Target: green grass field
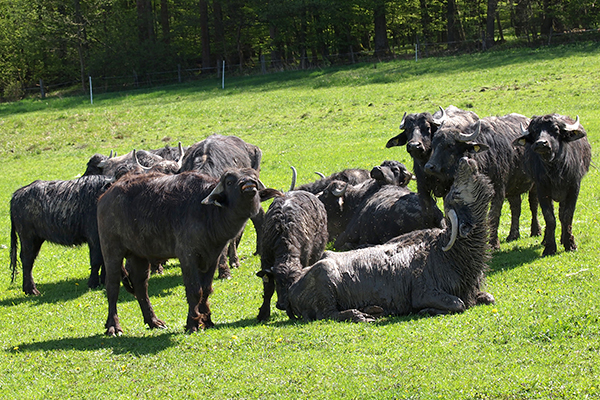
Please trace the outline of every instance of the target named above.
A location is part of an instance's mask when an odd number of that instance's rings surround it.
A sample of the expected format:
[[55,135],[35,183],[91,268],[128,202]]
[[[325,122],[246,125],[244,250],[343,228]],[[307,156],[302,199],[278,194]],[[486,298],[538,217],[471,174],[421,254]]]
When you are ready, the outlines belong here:
[[[356,65],[346,68],[292,72],[227,80],[224,91],[216,78],[192,84],[96,96],[91,106],[88,97],[47,98],[0,105],[0,362],[0,399],[194,398],[241,399],[269,398],[446,399],[600,399],[600,250],[600,185],[597,161],[600,144],[600,45],[584,43],[570,46],[509,50],[455,57]],[[69,248],[44,243],[33,272],[41,297],[24,296],[20,281],[10,284],[9,253],[10,242],[9,201],[13,191],[35,180],[75,179],[93,154],[156,148],[179,141],[188,146],[214,133],[239,136],[263,149],[261,180],[268,186],[286,190],[289,185],[291,164],[299,170],[299,184],[316,179],[315,170],[327,174],[349,167],[370,168],[389,158],[413,165],[405,148],[385,149],[386,140],[395,135],[404,112],[434,111],[450,104],[474,111],[481,117],[515,112],[530,116],[555,112],[580,118],[592,144],[594,165],[583,181],[573,229],[579,250],[541,259],[541,238],[530,238],[528,207],[523,207],[520,240],[502,244],[491,260],[486,289],[496,297],[496,305],[471,308],[462,314],[431,318],[414,316],[386,318],[372,324],[291,321],[272,305],[272,319],[264,324],[255,319],[262,300],[262,281],[255,276],[261,260],[253,255],[255,236],[252,229],[247,229],[240,248],[242,265],[229,281],[216,281],[210,303],[216,328],[190,335],[184,333],[187,306],[177,259],[169,261],[163,275],[151,276],[149,291],[156,314],[170,326],[165,330],[146,330],[137,301],[122,289],[118,308],[124,335],[116,338],[104,337],[107,303],[104,290],[87,290],[89,268],[87,247]],[[499,236],[506,238],[509,227],[508,205],[504,207]]]

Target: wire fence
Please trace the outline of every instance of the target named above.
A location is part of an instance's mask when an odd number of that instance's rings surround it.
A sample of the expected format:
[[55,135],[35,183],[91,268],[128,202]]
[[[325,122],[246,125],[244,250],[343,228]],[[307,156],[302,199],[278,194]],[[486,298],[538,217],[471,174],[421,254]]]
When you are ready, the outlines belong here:
[[[219,82],[224,82],[224,76],[253,76],[286,71],[303,70],[370,62],[382,62],[400,59],[412,59],[416,61],[423,58],[462,54],[485,51],[485,39],[477,40],[436,43],[418,42],[413,45],[396,46],[391,51],[384,54],[377,54],[372,51],[353,52],[351,48],[348,53],[305,57],[291,57],[279,60],[268,60],[265,55],[249,60],[243,64],[224,63],[213,67],[203,68],[182,68],[179,64],[176,69],[139,74],[135,71],[128,75],[116,76],[91,76],[90,83],[93,82],[93,94],[129,90],[189,82],[199,80],[220,78]],[[585,41],[600,41],[600,29],[589,29],[570,32],[522,37],[510,41],[507,45],[516,47],[554,45]],[[48,84],[41,79],[36,84],[31,83],[21,90],[26,97],[39,97],[43,98],[49,94],[67,92],[75,94],[90,93],[90,87],[84,82],[77,80]]]

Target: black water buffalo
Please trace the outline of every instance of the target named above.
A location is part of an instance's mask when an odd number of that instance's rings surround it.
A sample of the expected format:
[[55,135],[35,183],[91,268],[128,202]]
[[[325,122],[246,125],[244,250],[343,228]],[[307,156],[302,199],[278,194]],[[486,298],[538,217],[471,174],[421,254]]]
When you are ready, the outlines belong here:
[[[122,156],[113,156],[112,151],[109,157],[99,154],[93,155],[88,162],[86,170],[83,175],[85,176],[92,175],[104,175],[111,178],[116,176],[118,171],[123,171],[124,168],[128,168],[134,165],[138,165],[144,168],[149,168],[154,167],[154,170],[166,173],[176,173],[180,170],[185,151],[180,141],[177,148],[178,156],[175,160],[171,150],[168,146],[162,149],[154,150],[134,150]],[[168,155],[169,158],[165,158],[159,154]]]
[[507,241],[519,239],[519,221],[521,210],[521,194],[530,191],[529,200],[532,217],[531,235],[539,235],[541,230],[537,217],[537,197],[534,192],[535,187],[531,178],[524,171],[524,149],[513,148],[512,141],[521,135],[520,124],[528,124],[530,119],[518,114],[510,114],[502,117],[487,117],[462,129],[442,126],[435,134],[432,143],[432,154],[424,169],[433,183],[432,191],[436,197],[442,197],[447,194],[452,184],[459,159],[464,156],[472,157],[477,161],[481,171],[491,179],[495,192],[490,205],[490,244],[495,249],[499,249],[498,228],[504,198],[508,199],[511,211],[511,226]]
[[588,172],[591,161],[591,147],[586,137],[586,133],[578,118],[574,121],[568,117],[556,114],[540,116],[535,116],[529,124],[527,130],[523,129],[522,136],[515,140],[514,145],[525,147],[525,167],[528,174],[535,182],[539,201],[546,224],[543,242],[545,246],[543,256],[555,254],[557,249],[555,238],[556,221],[553,208],[553,201],[559,202],[559,218],[562,226],[561,243],[567,251],[572,251],[577,249],[572,232],[572,222],[582,178]]
[[297,187],[293,184],[291,190],[303,190],[312,193],[316,195],[320,193],[333,181],[339,181],[346,182],[351,185],[357,185],[369,179],[370,177],[370,171],[366,170],[366,169],[350,168],[332,174],[328,176],[318,173],[322,177],[317,181],[301,185]]
[[407,190],[406,188],[393,185],[385,185],[362,203],[345,229],[337,238],[334,247],[340,250],[347,250],[370,245],[382,244],[400,235],[411,231],[442,226],[443,215],[435,203],[427,211],[423,207],[418,194]]
[[462,157],[455,176],[454,184],[444,201],[448,228],[444,229],[437,228],[414,231],[401,236],[385,244],[341,253],[328,252],[314,265],[304,270],[288,290],[289,313],[307,320],[326,319],[369,322],[382,315],[404,315],[412,313],[419,313],[431,315],[462,312],[477,304],[489,304],[494,302],[493,296],[481,290],[489,256],[486,243],[487,231],[487,210],[493,190],[487,177],[478,172],[476,161]]
[[336,239],[341,233],[345,231],[348,225],[355,215],[362,207],[365,202],[385,185],[399,185],[399,191],[404,191],[407,195],[411,191],[405,187],[413,176],[403,164],[396,161],[384,161],[381,165],[373,168],[370,174],[372,178],[359,184],[354,186],[342,181],[333,181],[319,194],[318,198],[325,206],[327,212],[329,239],[331,241]]
[[263,301],[257,319],[263,321],[268,320],[270,316],[270,301],[275,290],[277,291],[277,308],[283,310],[288,309],[287,290],[303,269],[316,262],[321,256],[327,243],[327,216],[324,206],[315,195],[306,191],[299,190],[287,192],[283,197],[278,197],[274,199],[265,216],[263,227],[263,232],[261,256],[261,270],[256,274],[263,279]]
[[26,294],[35,295],[40,294],[33,280],[32,271],[33,265],[42,245],[46,241],[66,246],[79,245],[87,243],[89,247],[91,271],[87,286],[93,288],[104,282],[104,272],[103,261],[98,234],[96,215],[97,202],[100,195],[110,187],[112,181],[103,176],[84,176],[74,180],[60,181],[36,181],[15,191],[10,201],[11,233],[11,265],[13,282],[16,275],[18,238],[20,238],[21,246],[20,256],[23,272],[23,290]]
[[[466,111],[451,105],[444,110],[440,106],[440,110],[432,115],[427,112],[415,114],[406,114],[405,112],[400,125],[401,133],[389,140],[386,145],[387,148],[406,145],[406,149],[413,159],[413,169],[417,182],[417,191],[421,197],[422,206],[426,214],[432,216],[436,213],[433,210],[437,207],[433,199],[432,194],[434,184],[425,172],[425,165],[429,159],[431,154],[431,142],[435,133],[443,123],[445,127],[455,127],[459,130],[479,120],[478,116],[473,111]],[[434,223],[437,221],[430,221]]]
[[[260,164],[262,157],[262,152],[259,147],[246,142],[239,137],[214,134],[190,147],[183,158],[180,172],[189,171],[196,171],[213,177],[218,178],[227,170],[231,168],[251,168],[260,173]],[[237,253],[237,246],[241,239],[241,232],[239,237],[233,239],[219,261],[218,276],[222,279],[231,277],[230,270],[227,264],[227,256],[229,259],[229,265],[234,268],[239,267],[239,259]],[[257,244],[256,249],[258,254],[260,247],[260,235],[264,212],[261,207],[258,214],[251,218],[257,234]]]
[[[155,262],[173,258],[179,258],[189,307],[186,328],[190,332],[213,326],[208,301],[218,260],[228,242],[239,234],[248,219],[260,212],[260,201],[282,194],[276,190],[264,188],[255,170],[247,168],[227,171],[218,179],[193,171],[172,175],[153,174],[129,175],[115,183],[98,201],[98,227],[101,245],[106,267],[106,289],[109,307],[106,329],[107,335],[119,335],[122,331],[117,314],[117,302],[121,279],[127,282],[137,298],[146,324],[151,328],[164,327],[164,323],[156,317],[148,297],[149,262]],[[130,265],[127,270],[123,266],[124,257]]]

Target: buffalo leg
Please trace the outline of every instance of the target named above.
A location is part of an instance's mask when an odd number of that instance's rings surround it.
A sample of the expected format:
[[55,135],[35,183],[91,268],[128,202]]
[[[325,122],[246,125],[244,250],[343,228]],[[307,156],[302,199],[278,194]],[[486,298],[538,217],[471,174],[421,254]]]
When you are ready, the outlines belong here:
[[564,247],[566,251],[575,251],[577,248],[574,237],[572,233],[572,224],[579,189],[570,191],[565,200],[559,203],[559,219],[561,223],[561,243]]
[[267,321],[270,317],[270,303],[275,290],[275,283],[273,277],[266,274],[262,276],[263,280],[263,302],[259,310],[259,313],[257,317],[258,321]]
[[492,199],[488,215],[489,221],[489,242],[492,249],[496,250],[500,248],[500,245],[498,237],[498,231],[500,216],[504,198],[504,190],[500,191],[498,188],[494,188],[496,191]]
[[256,250],[254,255],[258,255],[261,253],[262,239],[262,228],[264,221],[265,217],[265,213],[261,206],[258,214],[250,219],[251,220],[255,229],[256,235]]
[[206,266],[203,260],[200,260],[192,256],[193,257],[179,257],[182,270],[182,274],[186,292],[186,297],[188,304],[188,313],[186,325],[186,331],[190,333],[196,332],[201,328],[209,328],[215,325],[211,321],[208,298],[212,291],[212,282],[215,271],[217,267],[217,262],[213,262]]
[[148,282],[150,274],[150,265],[147,259],[136,257],[128,257],[129,269],[129,279],[134,290],[134,294],[140,306],[143,315],[144,321],[149,327],[150,329],[159,328],[166,328],[165,323],[157,318],[151,304],[148,294]]
[[538,207],[539,203],[536,186],[534,185],[528,194],[529,206],[531,214],[531,237],[541,236],[541,227],[539,223],[538,216]]
[[221,254],[218,259],[218,279],[229,279],[231,278],[231,274],[230,269],[227,262],[227,258],[229,246],[230,242],[223,250]]
[[37,289],[33,278],[32,271],[34,262],[39,253],[41,247],[44,241],[43,239],[37,237],[29,238],[25,238],[21,237],[21,248],[20,255],[23,273],[23,290],[25,294],[32,295],[40,295],[40,293]]
[[465,311],[466,307],[463,301],[458,297],[436,289],[431,289],[421,293],[413,294],[413,303],[412,305],[413,309],[419,310],[419,314],[424,314],[435,315],[453,313],[460,313]]
[[511,224],[509,234],[506,240],[508,242],[513,241],[519,239],[520,235],[519,230],[519,223],[521,211],[521,198],[518,194],[517,196],[512,196],[507,199],[509,203],[511,211]]
[[121,335],[123,331],[120,325],[117,310],[117,303],[119,292],[123,267],[122,264],[123,260],[118,258],[111,259],[108,257],[105,258],[106,274],[106,280],[105,284],[108,303],[108,314],[107,321],[105,325],[106,331],[106,335],[113,336]]
[[99,244],[89,243],[90,261],[90,265],[91,267],[90,276],[88,280],[88,288],[95,288],[105,283],[105,277],[106,273],[105,271],[101,249]]
[[546,225],[543,239],[544,249],[542,256],[546,256],[555,254],[557,250],[555,238],[556,221],[554,213],[554,209],[553,205],[552,200],[549,196],[540,196],[540,205],[542,212]]

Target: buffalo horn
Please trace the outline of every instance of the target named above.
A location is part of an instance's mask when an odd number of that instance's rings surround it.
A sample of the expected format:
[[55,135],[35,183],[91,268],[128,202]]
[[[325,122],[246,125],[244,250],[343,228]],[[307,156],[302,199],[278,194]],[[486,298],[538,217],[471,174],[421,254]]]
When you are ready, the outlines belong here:
[[447,245],[441,249],[446,252],[451,249],[455,242],[458,234],[458,218],[456,212],[452,209],[451,208],[448,212],[448,216],[450,220],[451,228],[451,237]]
[[342,197],[345,193],[348,187],[348,183],[346,182],[344,187],[341,189],[337,189],[337,188],[332,190],[332,194],[336,197]]
[[568,131],[578,131],[579,129],[579,116],[577,116],[574,124],[565,124],[565,130]]
[[407,113],[405,111],[401,121],[399,128],[400,129],[404,129],[405,119]]
[[292,169],[292,179],[290,187],[290,191],[294,190],[297,178],[297,171],[294,166],[289,167]]
[[179,168],[180,170],[181,168],[183,163],[183,159],[185,152],[183,148],[182,144],[179,140],[178,144],[178,148],[180,156],[179,157],[177,164]]
[[139,161],[137,157],[137,154],[136,149],[133,149],[132,156],[135,163],[140,167],[145,170],[149,170],[152,168],[150,167],[146,167],[142,165]]
[[316,172],[314,173],[318,175],[322,178],[320,179],[325,179],[326,177],[323,173],[319,172]]
[[481,128],[481,122],[479,119],[477,122],[477,127],[474,133],[467,135],[460,133],[459,136],[458,140],[462,142],[468,142],[473,140],[477,138],[480,132]]
[[109,158],[109,159],[113,157],[113,150],[111,150],[111,151],[108,158]]
[[522,136],[527,136],[529,133],[528,129],[525,129],[522,123],[520,123],[520,128]]
[[446,113],[444,109],[440,106],[439,106],[442,116],[439,118],[433,118],[433,121],[438,127],[442,125],[447,119],[448,118]]

